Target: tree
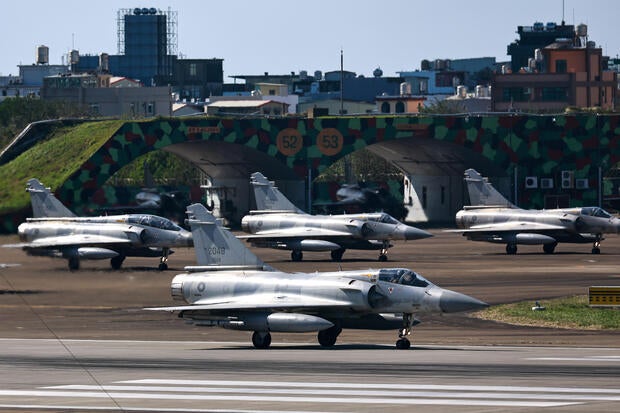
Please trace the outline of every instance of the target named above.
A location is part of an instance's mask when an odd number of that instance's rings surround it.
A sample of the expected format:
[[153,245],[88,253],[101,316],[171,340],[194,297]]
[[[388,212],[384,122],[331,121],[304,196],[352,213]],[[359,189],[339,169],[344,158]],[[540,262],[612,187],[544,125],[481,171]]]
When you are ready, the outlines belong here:
[[29,123],[42,120],[72,117],[93,117],[88,108],[82,107],[72,103],[57,101],[47,101],[32,97],[26,97],[24,98],[7,98],[0,102],[0,147],[4,148],[10,141],[26,127]]

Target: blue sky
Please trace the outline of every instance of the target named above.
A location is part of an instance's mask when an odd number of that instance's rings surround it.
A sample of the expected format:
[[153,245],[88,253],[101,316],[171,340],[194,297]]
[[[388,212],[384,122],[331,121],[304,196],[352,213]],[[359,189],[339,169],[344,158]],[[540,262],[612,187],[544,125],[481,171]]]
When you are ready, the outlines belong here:
[[[124,8],[151,7],[178,12],[178,51],[188,58],[223,58],[225,82],[231,81],[227,76],[239,74],[283,74],[305,70],[309,72],[338,70],[340,65],[340,48],[344,51],[344,68],[370,77],[375,68],[381,67],[385,76],[395,76],[397,71],[419,69],[421,59],[482,57],[491,56],[500,61],[508,60],[506,46],[515,39],[518,25],[531,25],[536,21],[561,23],[562,17],[562,0],[521,0],[517,1],[453,0],[434,1],[422,0],[312,0],[305,2],[286,0],[156,0],[52,1],[19,0],[2,3],[0,75],[18,74],[17,64],[35,63],[36,47],[41,44],[50,47],[50,64],[60,64],[62,55],[74,47],[84,54],[117,53],[117,11]],[[620,30],[616,24],[620,12],[620,0],[594,0],[588,1],[564,0],[565,20],[567,24],[588,23],[589,38],[602,48],[605,55],[616,57],[620,52]]]

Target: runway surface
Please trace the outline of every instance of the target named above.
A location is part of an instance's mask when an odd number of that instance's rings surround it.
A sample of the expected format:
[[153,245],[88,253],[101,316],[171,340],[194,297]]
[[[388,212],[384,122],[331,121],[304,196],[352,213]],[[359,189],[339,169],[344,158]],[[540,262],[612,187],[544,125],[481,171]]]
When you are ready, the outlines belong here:
[[[22,251],[0,248],[0,411],[104,411],[329,412],[400,411],[404,408],[428,411],[491,412],[551,411],[572,412],[616,411],[620,401],[620,332],[517,327],[476,319],[464,314],[424,317],[414,331],[411,351],[394,350],[397,331],[344,330],[333,349],[321,349],[314,334],[274,334],[271,350],[254,350],[249,333],[188,326],[171,314],[142,311],[143,307],[172,305],[168,286],[172,277],[194,262],[193,249],[179,249],[170,259],[170,271],[156,272],[157,259],[127,259],[121,271],[110,270],[108,261],[84,261],[80,271],[68,272],[65,261],[26,256]],[[620,237],[613,235],[603,242],[601,255],[590,255],[591,245],[560,244],[553,255],[543,254],[540,247],[520,247],[517,256],[505,256],[503,246],[466,241],[461,236],[431,230],[437,237],[413,242],[399,242],[390,250],[388,263],[377,263],[375,252],[347,251],[341,263],[331,262],[325,253],[306,253],[302,263],[291,263],[288,251],[254,250],[271,265],[286,271],[305,271],[389,267],[411,267],[436,284],[477,297],[492,304],[527,300],[544,302],[547,298],[586,293],[589,285],[620,285]],[[15,242],[15,237],[0,237],[0,244]]]

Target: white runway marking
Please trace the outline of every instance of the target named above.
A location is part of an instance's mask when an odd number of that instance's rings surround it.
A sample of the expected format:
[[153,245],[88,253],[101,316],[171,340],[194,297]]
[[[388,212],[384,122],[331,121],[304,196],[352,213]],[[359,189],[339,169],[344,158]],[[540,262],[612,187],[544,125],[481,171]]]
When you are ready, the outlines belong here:
[[612,362],[616,362],[616,363],[620,362],[620,356],[588,356],[584,357],[545,357],[529,358],[525,360],[553,361],[573,361],[596,362],[606,362],[604,363]]
[[[50,399],[91,399],[92,407],[102,409],[95,400],[109,399],[118,403],[123,400],[146,401],[160,400],[179,401],[216,401],[234,403],[245,402],[294,403],[298,406],[305,404],[331,404],[350,405],[354,411],[354,406],[362,404],[401,406],[412,405],[477,406],[508,407],[559,407],[594,402],[620,402],[620,389],[598,388],[490,386],[474,385],[441,385],[409,383],[345,383],[281,381],[262,382],[239,380],[180,380],[144,379],[138,380],[120,381],[100,386],[73,384],[22,390],[0,390],[0,396],[7,407],[6,398],[30,399],[43,398],[41,406],[50,406]],[[202,411],[189,409],[184,411]]]

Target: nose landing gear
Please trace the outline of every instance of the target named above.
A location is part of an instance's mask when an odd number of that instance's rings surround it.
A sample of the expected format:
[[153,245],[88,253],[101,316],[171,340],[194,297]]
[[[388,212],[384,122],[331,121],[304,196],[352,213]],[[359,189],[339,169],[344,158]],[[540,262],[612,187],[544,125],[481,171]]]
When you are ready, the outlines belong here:
[[379,254],[378,260],[381,262],[386,262],[388,259],[387,254],[389,246],[389,241],[384,241],[382,247],[380,251],[380,256]]
[[403,314],[403,327],[399,331],[399,338],[396,342],[396,348],[406,350],[404,349],[409,349],[411,344],[407,336],[411,334],[412,327],[414,322],[414,318],[412,314]]

